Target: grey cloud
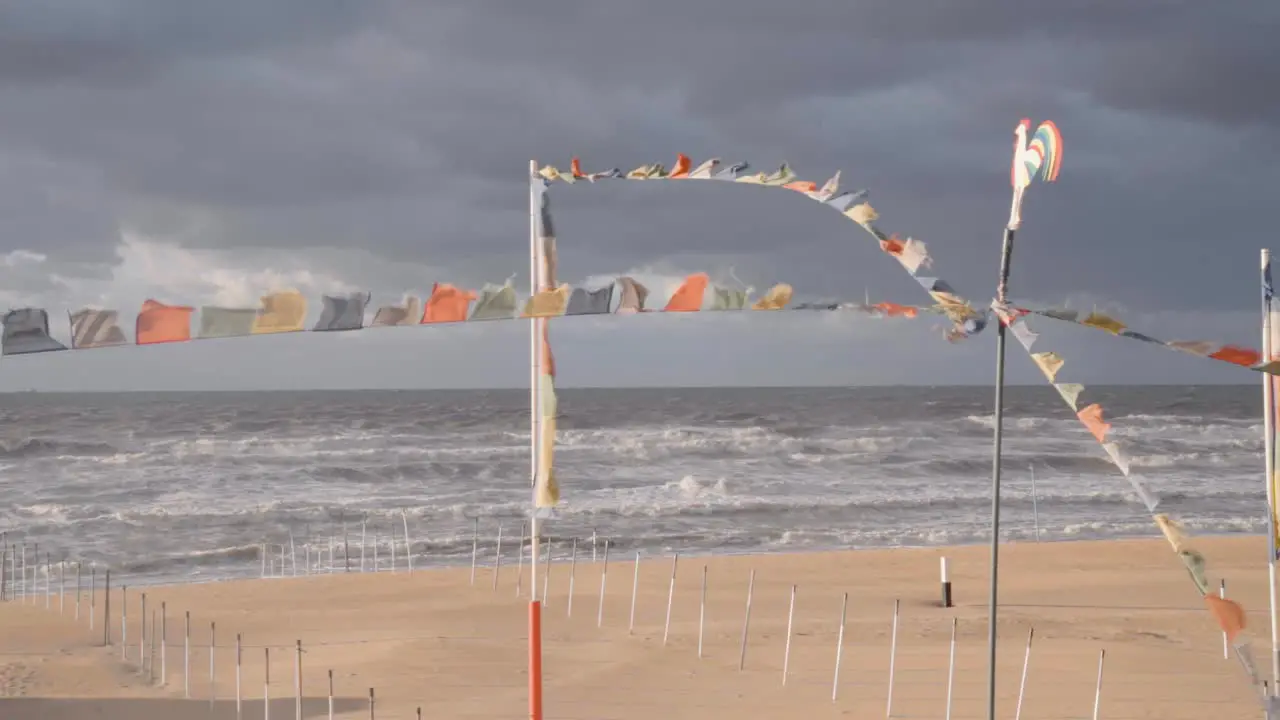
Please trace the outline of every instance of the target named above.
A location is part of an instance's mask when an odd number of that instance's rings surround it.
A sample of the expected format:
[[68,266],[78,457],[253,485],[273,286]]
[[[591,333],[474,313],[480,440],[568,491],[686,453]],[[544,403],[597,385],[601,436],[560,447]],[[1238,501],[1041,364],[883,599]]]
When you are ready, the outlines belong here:
[[[526,266],[528,158],[564,166],[577,153],[590,169],[673,161],[675,152],[750,161],[767,170],[786,159],[808,179],[820,181],[841,168],[848,188],[869,187],[886,229],[928,242],[939,274],[980,305],[992,292],[1000,228],[1008,212],[1011,129],[1020,117],[1057,119],[1067,139],[1063,175],[1057,186],[1034,186],[1015,257],[1014,293],[1051,299],[1088,289],[1137,308],[1222,311],[1256,307],[1256,251],[1269,229],[1278,148],[1267,127],[1276,123],[1275,11],[1256,3],[1092,2],[1016,4],[994,0],[703,4],[476,0],[454,5],[396,0],[253,3],[237,0],[183,9],[161,0],[29,3],[0,11],[0,218],[0,250],[28,247],[50,255],[46,268],[80,278],[106,274],[122,229],[192,248],[275,249],[274,262],[321,267],[375,292],[375,302],[416,282],[390,263],[457,282],[499,281]],[[650,266],[724,273],[730,266],[755,285],[786,280],[808,295],[924,301],[924,294],[853,222],[788,193],[708,183],[681,187],[620,183],[552,189],[565,278]],[[22,292],[52,295],[58,289],[33,280]],[[368,254],[317,252],[346,246]]]
[[277,0],[266,4],[249,0],[225,0],[217,3],[179,4],[158,0],[50,0],[46,2],[8,4],[0,10],[0,82],[43,83],[54,81],[81,83],[143,80],[179,61],[246,53],[265,48],[277,49],[295,44],[331,40],[347,32],[363,17],[370,3],[347,0]]

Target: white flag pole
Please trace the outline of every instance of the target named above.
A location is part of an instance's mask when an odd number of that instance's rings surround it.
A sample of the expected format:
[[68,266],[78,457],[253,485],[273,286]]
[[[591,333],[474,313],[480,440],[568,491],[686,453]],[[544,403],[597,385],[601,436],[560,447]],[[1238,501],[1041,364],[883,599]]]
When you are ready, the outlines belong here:
[[[1269,549],[1268,565],[1273,674],[1272,687],[1280,687],[1280,621],[1277,616],[1276,561],[1280,546],[1277,540],[1277,522],[1276,453],[1275,443],[1276,427],[1276,380],[1274,375],[1263,373],[1264,420],[1264,446],[1265,478],[1268,507]],[[1274,358],[1272,343],[1272,306],[1274,289],[1272,285],[1269,249],[1261,249],[1263,296],[1262,350],[1264,362],[1271,362]]]
[[[539,521],[537,511],[537,479],[541,423],[540,416],[540,378],[542,371],[542,330],[545,320],[535,318],[530,321],[530,427],[531,513],[530,517],[531,569],[528,642],[529,646],[529,720],[542,720],[543,712],[542,706],[541,627],[541,607],[538,594]],[[541,239],[539,235],[539,218],[542,208],[535,184],[542,181],[538,175],[539,166],[537,160],[531,160],[529,166],[530,198],[530,297],[536,296],[540,289],[545,270],[542,266]],[[519,575],[517,581],[517,596],[519,593]],[[523,550],[521,546],[520,555],[522,562]]]

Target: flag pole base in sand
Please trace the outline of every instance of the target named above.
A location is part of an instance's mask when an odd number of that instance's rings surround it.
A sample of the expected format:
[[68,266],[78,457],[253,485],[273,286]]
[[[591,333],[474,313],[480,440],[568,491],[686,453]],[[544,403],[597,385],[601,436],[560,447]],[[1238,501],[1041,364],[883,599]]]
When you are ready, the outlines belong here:
[[532,600],[529,605],[529,720],[542,720],[543,716],[542,699],[542,649],[541,626],[541,603],[537,600]]

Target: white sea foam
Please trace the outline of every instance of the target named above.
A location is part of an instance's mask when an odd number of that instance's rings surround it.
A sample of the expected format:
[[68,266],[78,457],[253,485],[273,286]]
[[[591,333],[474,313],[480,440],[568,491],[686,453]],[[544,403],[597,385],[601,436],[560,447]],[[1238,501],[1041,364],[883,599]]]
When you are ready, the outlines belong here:
[[[402,392],[371,400],[354,393],[327,397],[209,398],[141,405],[122,415],[113,409],[86,411],[63,399],[23,420],[42,432],[3,443],[0,517],[13,539],[38,533],[89,559],[128,566],[146,577],[209,577],[258,571],[252,556],[260,542],[285,543],[291,530],[297,543],[358,531],[363,520],[382,537],[402,532],[401,510],[424,562],[468,562],[475,517],[490,553],[498,521],[509,537],[526,517],[529,495],[527,394],[420,395]],[[983,542],[989,506],[991,402],[985,388],[937,390],[563,391],[556,460],[564,501],[544,530],[559,541],[597,533],[636,549],[730,552]],[[1113,391],[1123,406],[1108,416],[1133,455],[1132,469],[1196,532],[1261,532],[1261,430],[1246,401],[1214,389],[1170,399],[1168,393]],[[1154,534],[1155,530],[1128,484],[1052,391],[1040,399],[1012,398],[1005,439],[1004,522],[1010,539],[1033,537],[1030,466],[1036,470],[1036,507],[1045,540]]]

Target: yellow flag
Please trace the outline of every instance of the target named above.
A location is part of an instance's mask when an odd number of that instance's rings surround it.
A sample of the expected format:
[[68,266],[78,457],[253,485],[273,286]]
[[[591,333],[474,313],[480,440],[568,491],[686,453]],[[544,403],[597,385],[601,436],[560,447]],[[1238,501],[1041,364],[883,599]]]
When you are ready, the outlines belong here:
[[1125,329],[1124,324],[1109,316],[1101,313],[1092,312],[1079,322],[1083,324],[1103,329],[1114,334],[1118,334]]
[[865,225],[878,219],[878,214],[869,203],[859,203],[846,210],[843,214],[849,217],[861,225]]
[[784,309],[791,299],[793,294],[793,288],[789,284],[783,283],[779,283],[771,288],[764,297],[757,301],[752,306],[752,310],[779,310]]
[[563,315],[566,309],[571,290],[570,285],[562,284],[557,288],[540,292],[529,299],[526,304],[523,313],[523,317],[553,317]]
[[553,459],[555,443],[557,404],[553,378],[545,373],[540,379],[540,428],[538,466],[535,485],[535,507],[542,508],[554,507],[559,502],[559,490],[553,467]]
[[1045,375],[1050,382],[1053,383],[1057,374],[1064,364],[1064,360],[1057,354],[1053,352],[1040,352],[1032,354],[1032,358]]

